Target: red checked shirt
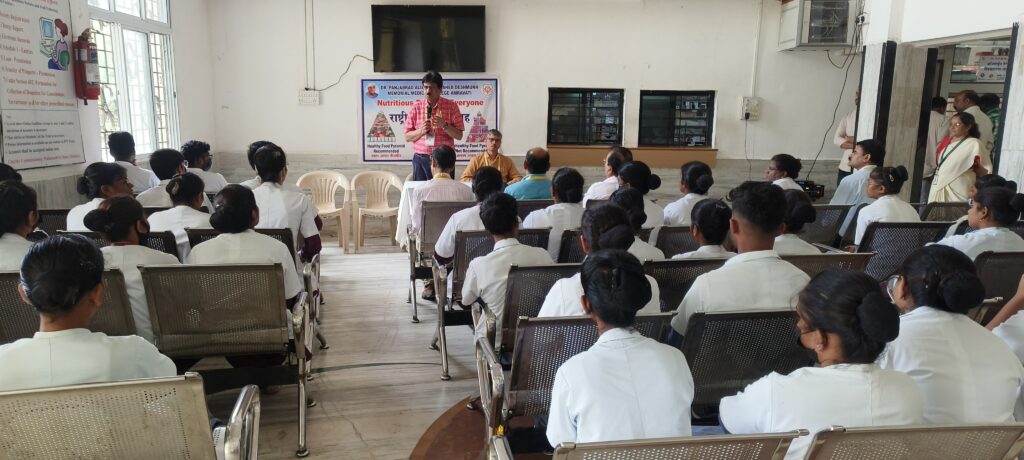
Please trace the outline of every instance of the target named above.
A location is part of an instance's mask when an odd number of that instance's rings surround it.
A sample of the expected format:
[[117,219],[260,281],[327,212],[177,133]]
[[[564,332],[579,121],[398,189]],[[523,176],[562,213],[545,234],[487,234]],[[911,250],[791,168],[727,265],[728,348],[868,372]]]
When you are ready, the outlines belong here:
[[[441,97],[432,109],[432,115],[440,113],[446,123],[460,131],[464,131],[464,119],[458,106],[454,101]],[[444,145],[454,148],[455,140],[450,136],[439,126],[433,126],[432,131],[434,138],[433,146],[427,144],[427,140],[430,133],[419,138],[413,144],[413,151],[417,154],[430,154],[434,148]],[[424,98],[415,101],[404,124],[404,131],[407,133],[415,130],[422,126],[427,120],[426,111],[428,103]]]

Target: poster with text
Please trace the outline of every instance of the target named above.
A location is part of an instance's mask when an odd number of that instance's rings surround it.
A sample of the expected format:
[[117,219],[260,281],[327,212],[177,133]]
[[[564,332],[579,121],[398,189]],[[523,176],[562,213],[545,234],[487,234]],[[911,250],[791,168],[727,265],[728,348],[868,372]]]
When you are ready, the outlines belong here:
[[1009,59],[1009,56],[979,56],[977,65],[978,66],[976,82],[1001,83],[1005,81]]
[[[422,81],[418,79],[363,79],[361,84],[362,100],[362,113],[361,134],[363,141],[363,160],[367,162],[411,162],[413,155],[412,143],[405,142],[403,125],[415,100],[424,98]],[[442,97],[452,100],[459,106],[464,122],[463,138],[454,144],[459,160],[467,160],[484,151],[486,134],[489,129],[498,129],[498,80],[493,78],[479,79],[445,79]]]
[[70,25],[70,4],[68,0],[0,0],[0,132],[2,136],[2,161],[18,169],[25,169],[84,162],[84,155],[73,76],[71,43],[75,40]]

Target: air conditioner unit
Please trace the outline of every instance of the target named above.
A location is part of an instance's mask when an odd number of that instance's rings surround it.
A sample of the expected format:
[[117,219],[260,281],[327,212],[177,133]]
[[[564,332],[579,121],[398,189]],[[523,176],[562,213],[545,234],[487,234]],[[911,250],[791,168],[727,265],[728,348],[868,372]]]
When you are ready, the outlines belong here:
[[858,0],[783,0],[780,20],[779,41],[779,50],[805,49],[810,50],[820,50],[848,48],[852,45],[858,12]]

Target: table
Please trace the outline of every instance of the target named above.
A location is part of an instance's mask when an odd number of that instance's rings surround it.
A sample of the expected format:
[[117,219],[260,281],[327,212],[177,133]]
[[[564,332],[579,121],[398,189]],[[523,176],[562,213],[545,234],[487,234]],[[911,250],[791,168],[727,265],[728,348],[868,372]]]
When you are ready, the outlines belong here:
[[[408,246],[408,226],[411,225],[412,217],[410,198],[411,190],[427,181],[415,181],[409,180],[404,182],[400,198],[397,220],[397,226],[395,240],[402,249],[406,250]],[[472,182],[461,182],[467,186],[472,187]]]

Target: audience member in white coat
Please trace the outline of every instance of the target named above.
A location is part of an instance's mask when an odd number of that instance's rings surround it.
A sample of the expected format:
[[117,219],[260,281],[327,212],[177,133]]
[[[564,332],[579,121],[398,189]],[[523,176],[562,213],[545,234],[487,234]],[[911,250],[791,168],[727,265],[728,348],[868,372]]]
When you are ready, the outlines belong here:
[[[989,187],[1004,187],[1016,192],[1018,188],[1016,181],[1008,181],[1004,178],[996,174],[988,174],[979,177],[973,185],[967,190],[969,200],[973,200],[979,190]],[[966,233],[973,231],[967,223],[968,215],[965,214],[950,225],[945,236],[955,236],[962,225],[967,227]]]
[[671,259],[706,258],[714,258],[729,259],[737,254],[722,247],[728,235],[732,210],[722,200],[714,199],[707,199],[698,203],[691,211],[691,224],[690,228],[693,239],[701,245],[697,250],[675,255]]
[[7,180],[0,183],[0,271],[15,271],[20,270],[24,256],[32,245],[26,238],[33,230],[38,221],[37,198],[34,190],[18,180]]
[[1024,238],[1006,227],[1018,222],[1024,209],[1024,194],[1018,194],[1005,187],[988,187],[977,192],[974,199],[969,201],[968,224],[975,231],[962,235],[948,236],[934,244],[952,247],[961,251],[974,260],[982,253],[988,251],[998,252],[1017,251],[1024,251]]
[[181,146],[181,152],[189,166],[187,171],[197,175],[203,180],[205,187],[205,192],[210,193],[216,193],[229,183],[220,173],[210,172],[213,161],[213,156],[211,153],[211,146],[207,143],[196,140],[190,140]]
[[765,174],[767,180],[785,190],[790,190],[803,191],[803,189],[796,181],[802,168],[802,164],[800,160],[788,154],[777,154],[771,158]]
[[605,200],[609,199],[612,193],[619,188],[619,181],[618,176],[620,168],[626,163],[633,161],[632,151],[625,147],[619,146],[614,146],[609,151],[603,163],[604,172],[606,177],[603,181],[592,184],[586,192],[582,201],[582,205],[586,207],[588,201],[593,199],[600,200]]
[[122,272],[131,306],[137,334],[151,343],[154,339],[147,299],[139,267],[147,265],[176,265],[180,263],[177,257],[140,245],[140,241],[150,230],[143,208],[135,199],[129,196],[120,196],[104,200],[98,208],[85,216],[85,223],[88,228],[103,235],[112,244],[102,248],[106,268],[118,269]]
[[209,220],[211,226],[221,234],[192,248],[187,260],[189,264],[278,263],[282,264],[285,299],[292,299],[300,293],[303,288],[303,280],[297,272],[294,261],[285,244],[271,237],[258,233],[253,230],[260,220],[260,211],[257,205],[252,190],[236,184],[230,184],[218,193],[214,201],[214,211]]
[[856,232],[854,241],[856,246],[860,245],[867,226],[874,222],[920,222],[920,216],[917,210],[898,196],[903,185],[909,176],[905,167],[901,165],[896,167],[879,167],[873,169],[866,184],[866,196],[876,201],[862,208],[858,214]]
[[164,211],[155,212],[148,217],[151,231],[156,232],[169,231],[174,234],[180,260],[185,261],[191,248],[186,229],[204,229],[211,228],[209,221],[210,215],[200,210],[205,198],[204,188],[201,178],[191,173],[186,173],[171,180],[167,187],[167,193],[171,197],[174,207]]
[[679,189],[684,197],[664,207],[664,225],[691,226],[691,211],[698,202],[708,198],[707,194],[714,182],[711,169],[708,165],[699,161],[693,161],[682,165]]
[[145,378],[174,376],[176,372],[173,362],[157,350],[155,346],[135,335],[111,337],[99,332],[91,332],[88,327],[103,304],[105,288],[102,280],[104,256],[91,240],[79,235],[55,235],[35,245],[26,256],[18,289],[23,301],[31,305],[40,314],[39,331],[33,336],[0,346],[0,391],[8,391]]
[[774,250],[779,256],[798,255],[818,255],[822,252],[814,245],[805,241],[798,236],[803,230],[804,226],[815,221],[817,217],[816,211],[805,191],[785,190],[786,203],[785,231],[775,239]]
[[133,183],[133,193],[139,193],[157,185],[159,180],[155,174],[151,171],[140,167],[136,165],[136,155],[135,142],[131,134],[127,132],[113,132],[108,135],[107,143],[110,155],[115,159],[115,163],[125,168],[129,182]]
[[1024,362],[1024,315],[1019,314],[1019,310],[1024,309],[1024,276],[1022,276],[1016,294],[1003,307],[1000,311],[985,327],[990,330],[1006,342],[1018,357]]
[[584,179],[577,170],[570,168],[561,168],[553,176],[551,186],[551,194],[555,204],[532,212],[523,220],[522,228],[550,228],[548,251],[553,260],[557,260],[561,245],[561,234],[566,230],[579,228],[584,210],[580,203],[582,199]]
[[650,169],[644,162],[634,161],[624,164],[619,172],[619,179],[620,189],[635,189],[643,194],[643,210],[647,217],[641,228],[650,228],[655,229],[651,232],[650,241],[655,242],[658,231],[664,224],[664,209],[646,197],[649,192],[660,187],[661,181],[659,176],[652,173]]
[[[585,211],[580,236],[583,253],[588,254],[607,249],[626,250],[633,242],[634,237],[627,213],[621,207],[604,205],[595,207]],[[540,317],[582,316],[586,314],[580,301],[584,291],[579,272],[573,276],[556,281],[545,298],[538,315]],[[652,292],[651,300],[641,309],[639,313],[652,314],[660,312],[660,292],[657,282],[654,278],[647,276]]]
[[729,192],[729,198],[733,203],[733,210],[730,222],[730,233],[739,253],[730,259],[720,268],[698,276],[678,307],[678,314],[672,319],[672,327],[679,334],[685,334],[689,319],[694,313],[723,313],[741,311],[772,311],[792,309],[797,295],[809,281],[808,275],[800,269],[781,259],[773,249],[775,238],[783,232],[786,203],[784,192],[777,186],[763,182],[748,181]]
[[[618,206],[626,210],[634,233],[634,242],[627,250],[642,261],[665,259],[664,252],[644,240],[640,237],[640,232],[645,222],[649,220],[644,208],[646,201],[640,191],[634,188],[622,188],[612,194],[608,204]],[[656,228],[651,234],[651,239],[656,236]]]
[[[739,394],[721,399],[720,416],[723,425],[731,434],[748,434],[782,432],[803,429],[815,433],[833,425],[867,427],[922,424],[922,395],[914,380],[903,373],[880,368],[875,362],[888,343],[899,335],[900,320],[896,308],[879,291],[877,282],[865,274],[841,271],[826,271],[817,275],[800,294],[797,304],[799,343],[815,355],[818,366],[798,369],[785,376],[774,372],[749,385]],[[786,456],[788,460],[804,459],[813,436],[804,436],[793,440]]]
[[1014,421],[1014,408],[1024,376],[1021,362],[1004,342],[965,314],[983,302],[985,290],[970,259],[961,252],[945,246],[931,244],[909,255],[888,285],[890,295],[902,313],[899,336],[889,346],[878,361],[883,368],[904,372],[916,381],[924,397],[924,421],[933,424],[1001,423]]
[[89,231],[84,222],[86,214],[95,209],[107,198],[118,196],[132,196],[132,185],[127,178],[126,170],[120,165],[113,163],[92,163],[85,169],[83,176],[79,178],[77,185],[77,192],[91,201],[72,207],[67,216],[66,225],[66,231]]
[[[167,186],[173,178],[187,172],[184,156],[179,151],[172,149],[160,149],[150,154],[150,165],[160,181],[157,186],[151,188],[139,194],[136,198],[144,207],[153,207],[168,208],[173,207],[174,203],[167,191]],[[206,206],[208,211],[212,211],[212,204],[204,193],[202,206]]]
[[852,205],[851,211],[842,225],[839,232],[840,237],[845,235],[850,224],[855,225],[854,217],[857,206],[864,204],[868,204],[875,201],[867,196],[866,187],[867,182],[873,169],[883,164],[886,154],[884,146],[881,142],[874,139],[868,139],[857,142],[849,159],[849,164],[855,171],[840,182],[829,204],[834,205]]
[[546,435],[550,444],[598,442],[686,436],[691,435],[690,410],[694,393],[694,383],[686,359],[678,349],[643,336],[632,327],[637,313],[653,296],[641,264],[635,257],[621,250],[603,250],[590,255],[583,263],[581,278],[584,288],[583,309],[595,322],[599,335],[597,342],[589,349],[569,359],[560,366],[554,378]]
[[[503,193],[493,193],[480,206],[480,215],[486,229],[495,241],[494,248],[489,254],[473,259],[468,265],[462,289],[462,304],[469,305],[480,299],[496,317],[495,327],[497,331],[495,343],[501,343],[501,332],[508,273],[511,266],[549,265],[553,262],[546,249],[523,245],[516,239],[519,227],[516,199]],[[486,326],[478,323],[477,330],[478,337],[486,337]]]
[[260,148],[255,155],[255,162],[262,184],[253,190],[257,205],[260,210],[260,220],[256,227],[261,229],[280,228],[290,228],[296,247],[296,265],[302,261],[310,261],[321,251],[322,247],[317,220],[317,212],[310,199],[305,193],[284,187],[288,171],[286,154],[280,147],[273,145]]
[[440,265],[449,265],[454,258],[455,250],[455,241],[457,232],[486,230],[480,214],[482,202],[492,195],[501,192],[503,186],[501,173],[497,168],[485,166],[478,169],[473,176],[472,191],[477,204],[475,206],[458,211],[450,217],[434,246],[434,258]]

